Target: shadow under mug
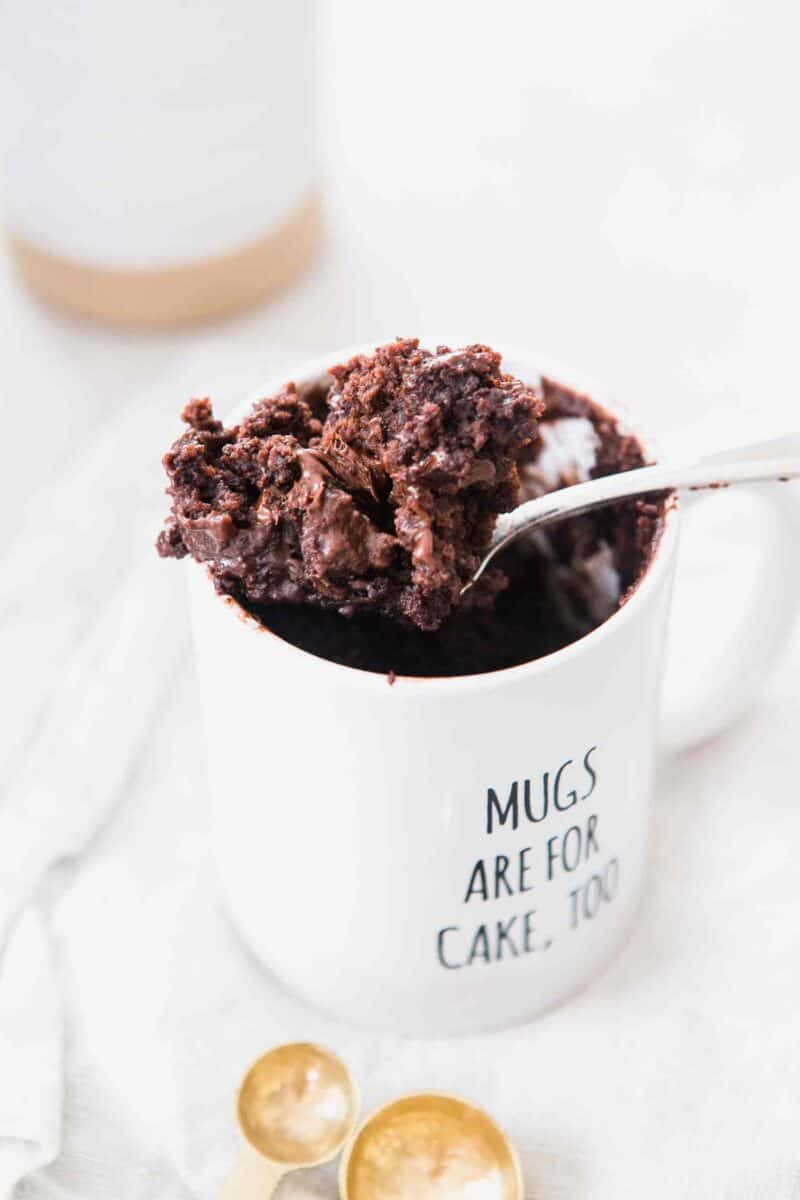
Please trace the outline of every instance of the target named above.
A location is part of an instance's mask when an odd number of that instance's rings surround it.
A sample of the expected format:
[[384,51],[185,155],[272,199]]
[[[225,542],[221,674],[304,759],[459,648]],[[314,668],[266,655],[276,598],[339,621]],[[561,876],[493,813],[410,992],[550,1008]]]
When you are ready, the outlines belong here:
[[[528,1019],[586,985],[621,945],[635,916],[645,874],[665,641],[677,542],[678,510],[671,508],[651,564],[629,601],[596,630],[548,657],[509,669],[469,677],[395,680],[329,662],[283,641],[214,590],[205,570],[190,570],[191,603],[213,800],[215,849],[222,887],[233,922],[250,948],[281,983],[306,1000],[350,1023],[404,1033],[443,1034],[481,1030]],[[704,678],[701,663],[689,724],[686,710],[672,719],[683,742],[699,740],[738,714],[786,638],[800,593],[793,543],[797,530],[794,497],[778,485],[769,492],[777,531],[772,567],[785,575],[764,583],[766,594],[784,596],[754,640],[742,639],[739,686]],[[530,382],[542,371],[617,411],[596,388],[531,353],[505,351],[504,369]],[[356,348],[302,365],[261,389],[259,397],[277,391],[285,378],[311,382]]]

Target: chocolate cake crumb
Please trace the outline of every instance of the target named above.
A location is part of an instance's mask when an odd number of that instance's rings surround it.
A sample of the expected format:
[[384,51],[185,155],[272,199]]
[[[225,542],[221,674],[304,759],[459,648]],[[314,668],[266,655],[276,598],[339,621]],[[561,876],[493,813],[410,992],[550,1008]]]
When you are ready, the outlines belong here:
[[[292,603],[331,608],[346,616],[366,609],[426,630],[436,630],[458,603],[461,589],[477,567],[498,513],[515,507],[519,493],[517,457],[534,439],[543,401],[538,392],[500,371],[501,355],[478,344],[455,351],[440,345],[433,354],[409,338],[332,368],[333,385],[325,400],[304,397],[292,383],[276,396],[259,402],[240,425],[226,431],[214,417],[209,400],[194,400],[182,413],[189,428],[164,458],[173,510],[157,543],[160,555],[178,557],[188,554],[208,564],[217,588],[251,604]],[[478,602],[488,603],[506,581],[496,570],[479,591]]]

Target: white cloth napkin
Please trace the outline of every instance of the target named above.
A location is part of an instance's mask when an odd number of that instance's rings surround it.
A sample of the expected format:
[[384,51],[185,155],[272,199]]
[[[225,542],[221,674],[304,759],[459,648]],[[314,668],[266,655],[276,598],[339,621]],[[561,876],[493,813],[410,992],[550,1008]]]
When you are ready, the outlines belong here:
[[221,412],[264,380],[257,361],[216,378],[212,355],[198,356],[134,405],[113,409],[59,476],[24,496],[13,535],[0,550],[0,658],[5,686],[0,689],[0,776],[4,782],[0,803],[0,1200],[13,1196],[18,1180],[56,1158],[61,1148],[65,1042],[62,1018],[64,982],[51,936],[52,920],[86,850],[93,846],[128,793],[173,685],[185,675],[188,637],[181,574],[159,564],[152,546],[166,508],[160,455],[179,430],[178,411],[191,395],[212,393]]
[[62,1032],[60,999],[51,956],[51,949],[41,915],[31,906],[16,922],[0,966],[0,1062],[2,1069],[0,1088],[0,1197],[12,1196],[19,1178],[55,1159],[60,1143],[62,1084]]
[[158,409],[151,401],[110,421],[68,471],[26,503],[24,526],[3,557],[1,600],[3,657],[8,687],[3,690],[2,770],[6,783],[0,809],[0,1198],[6,1199],[21,1176],[53,1159],[58,1152],[62,1102],[63,1050],[59,992],[43,909],[55,869],[78,858],[112,813],[173,668],[186,649],[183,622],[174,620],[175,590],[146,549],[145,527],[136,512],[153,515],[158,501],[157,460],[147,429],[157,422]]
[[[368,1109],[404,1091],[431,1088],[464,1094],[490,1109],[520,1147],[529,1200],[720,1197],[724,1200],[796,1200],[800,1193],[800,1095],[797,846],[800,842],[798,715],[799,642],[749,718],[702,751],[662,764],[655,819],[652,873],[640,922],[623,954],[588,990],[564,1007],[523,1028],[469,1039],[422,1041],[367,1035],[335,1023],[287,995],[244,951],[219,905],[208,833],[201,728],[179,597],[186,565],[147,558],[163,507],[158,454],[174,431],[176,408],[193,387],[169,380],[158,395],[109,423],[67,476],[30,506],[25,527],[1,560],[2,652],[20,686],[3,691],[3,778],[10,782],[0,802],[0,928],[6,941],[0,964],[0,1200],[213,1200],[237,1150],[232,1096],[248,1062],[272,1044],[300,1037],[328,1043],[353,1065]],[[287,1198],[335,1197],[335,1170],[327,1168],[286,1181]]]

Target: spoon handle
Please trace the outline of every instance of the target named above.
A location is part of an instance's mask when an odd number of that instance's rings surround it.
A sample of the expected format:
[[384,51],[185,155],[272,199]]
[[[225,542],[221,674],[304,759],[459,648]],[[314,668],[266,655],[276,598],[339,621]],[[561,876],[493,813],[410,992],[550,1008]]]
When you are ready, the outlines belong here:
[[524,530],[580,514],[622,499],[657,492],[685,488],[692,490],[722,488],[737,484],[800,478],[800,453],[788,457],[730,463],[704,463],[691,466],[662,465],[650,466],[586,481],[531,500],[498,518],[491,545],[494,552]]
[[247,1148],[242,1154],[237,1164],[222,1187],[220,1200],[268,1200],[274,1193],[281,1179],[286,1172],[285,1168],[270,1162]]

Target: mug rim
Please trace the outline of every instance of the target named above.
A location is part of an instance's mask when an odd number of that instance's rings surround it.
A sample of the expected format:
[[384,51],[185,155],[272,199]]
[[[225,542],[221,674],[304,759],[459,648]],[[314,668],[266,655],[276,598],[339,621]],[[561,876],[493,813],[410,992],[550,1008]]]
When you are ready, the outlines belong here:
[[[677,545],[678,498],[674,495],[666,508],[660,537],[642,576],[622,605],[598,626],[565,646],[533,660],[488,672],[452,676],[418,676],[398,674],[392,677],[392,690],[439,695],[451,691],[491,690],[496,687],[545,674],[562,664],[589,651],[603,640],[621,631],[654,596],[669,570]],[[649,458],[655,443],[635,429],[629,419],[627,408],[611,397],[595,382],[548,356],[500,343],[493,343],[504,362],[523,363],[540,377],[544,375],[590,397],[617,419],[623,431],[634,434]],[[375,347],[399,340],[395,337],[384,341],[371,341],[317,355],[304,361],[295,370],[283,368],[280,375],[269,376],[263,385],[249,391],[226,414],[225,424],[237,423],[255,403],[291,382],[301,385],[308,384],[328,374],[331,365],[347,361],[356,355],[373,353]],[[271,638],[289,655],[325,671],[334,672],[361,686],[386,689],[388,675],[342,664],[312,653],[286,640],[258,621],[233,596],[217,593],[209,569],[204,572],[214,600],[221,602],[243,625]],[[420,345],[466,345],[470,342],[419,337]],[[514,374],[523,374],[514,367]]]

